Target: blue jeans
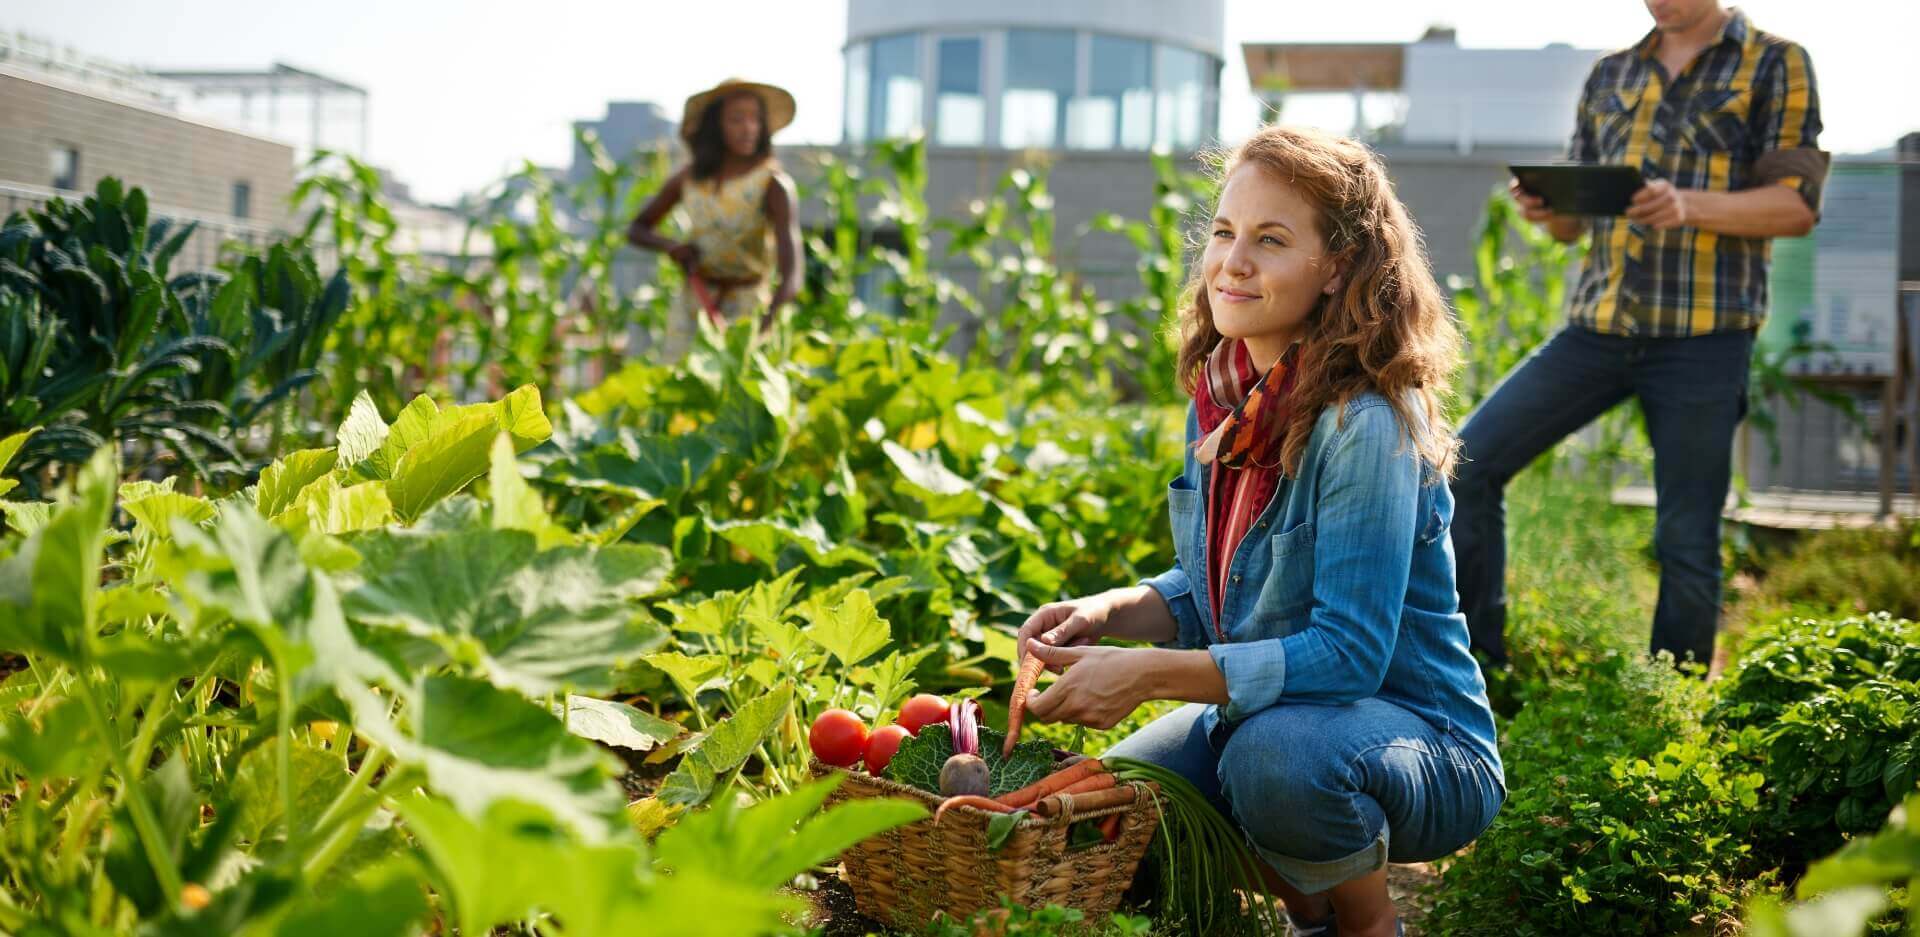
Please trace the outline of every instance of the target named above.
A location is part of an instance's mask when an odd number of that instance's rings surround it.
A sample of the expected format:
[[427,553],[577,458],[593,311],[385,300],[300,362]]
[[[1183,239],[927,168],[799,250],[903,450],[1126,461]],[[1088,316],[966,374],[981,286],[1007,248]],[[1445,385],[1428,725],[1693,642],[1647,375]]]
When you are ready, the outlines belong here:
[[1686,338],[1633,338],[1568,327],[1531,353],[1476,409],[1461,429],[1462,454],[1452,486],[1456,504],[1452,532],[1461,609],[1467,619],[1474,649],[1493,663],[1505,663],[1506,571],[1504,488],[1513,477],[1549,448],[1630,396],[1639,398],[1653,450],[1657,512],[1655,544],[1661,575],[1650,650],[1669,651],[1679,660],[1711,661],[1719,617],[1722,583],[1720,544],[1721,514],[1730,485],[1733,433],[1745,413],[1747,376],[1753,339],[1751,332],[1726,332]]
[[1234,724],[1220,719],[1209,734],[1201,717],[1207,707],[1192,703],[1159,718],[1106,753],[1156,763],[1186,777],[1241,829],[1257,853],[1291,885],[1311,895],[1396,862],[1428,861],[1451,853],[1470,842],[1491,823],[1506,795],[1498,774],[1470,749],[1408,710],[1374,697],[1343,705],[1279,703]]

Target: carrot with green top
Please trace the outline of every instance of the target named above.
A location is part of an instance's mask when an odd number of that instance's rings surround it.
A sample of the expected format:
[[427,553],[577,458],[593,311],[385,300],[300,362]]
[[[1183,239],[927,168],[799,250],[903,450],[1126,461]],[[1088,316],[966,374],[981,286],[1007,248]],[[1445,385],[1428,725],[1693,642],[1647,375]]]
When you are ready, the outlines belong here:
[[1032,784],[1001,796],[998,800],[1001,804],[1015,808],[1029,806],[1046,796],[1057,792],[1087,778],[1105,773],[1106,769],[1099,759],[1088,758],[1060,769]]
[[1007,736],[1003,748],[1003,757],[1009,757],[1017,744],[1028,698],[1045,666],[1044,662],[1037,656],[1030,653],[1022,661],[1009,703]]

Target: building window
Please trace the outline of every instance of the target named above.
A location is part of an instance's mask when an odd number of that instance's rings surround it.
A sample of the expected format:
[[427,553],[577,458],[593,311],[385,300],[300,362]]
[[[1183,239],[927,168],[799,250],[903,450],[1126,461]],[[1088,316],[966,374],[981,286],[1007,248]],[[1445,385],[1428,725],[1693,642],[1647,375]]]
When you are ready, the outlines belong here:
[[982,41],[978,38],[942,38],[937,45],[937,68],[934,125],[935,143],[946,146],[979,146],[985,143],[985,100],[981,92]]
[[1058,146],[1066,126],[1068,105],[1073,96],[1076,80],[1076,36],[1072,32],[1056,30],[1010,30],[1007,34],[1006,73],[1000,113],[1000,145],[1010,149]]
[[1087,95],[1074,101],[1068,131],[1068,146],[1085,149],[1147,149],[1151,146],[1154,98],[1152,79],[1152,45],[1144,40],[1095,35],[1091,37],[1089,73]]
[[80,157],[78,148],[62,144],[52,148],[50,164],[52,188],[62,190],[79,190],[79,175]]
[[844,123],[846,142],[858,142],[866,139],[868,128],[867,108],[870,82],[869,55],[870,51],[866,43],[849,46],[847,57],[847,67]]
[[250,183],[243,181],[235,181],[232,186],[232,204],[231,215],[236,218],[243,219],[250,218],[251,196]]
[[1193,149],[1202,144],[1212,82],[1207,56],[1187,49],[1163,45],[1156,48],[1156,110],[1154,141],[1156,145],[1185,150]]
[[901,35],[876,40],[871,44],[869,97],[866,117],[868,121],[867,139],[897,138],[908,136],[922,129],[922,84],[920,74],[920,35]]

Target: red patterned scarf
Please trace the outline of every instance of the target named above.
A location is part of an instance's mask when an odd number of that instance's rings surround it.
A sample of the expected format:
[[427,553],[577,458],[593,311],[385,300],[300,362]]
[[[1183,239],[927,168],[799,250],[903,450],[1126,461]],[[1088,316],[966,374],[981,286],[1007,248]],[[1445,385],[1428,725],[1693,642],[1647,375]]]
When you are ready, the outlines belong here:
[[1291,415],[1290,396],[1297,379],[1298,342],[1290,346],[1264,375],[1258,372],[1242,340],[1228,339],[1219,343],[1206,361],[1196,397],[1196,408],[1203,437],[1196,445],[1196,459],[1210,467],[1209,498],[1206,507],[1207,569],[1214,628],[1219,641],[1226,639],[1218,618],[1233,557],[1257,517],[1262,513],[1277,490],[1280,479],[1280,457]]

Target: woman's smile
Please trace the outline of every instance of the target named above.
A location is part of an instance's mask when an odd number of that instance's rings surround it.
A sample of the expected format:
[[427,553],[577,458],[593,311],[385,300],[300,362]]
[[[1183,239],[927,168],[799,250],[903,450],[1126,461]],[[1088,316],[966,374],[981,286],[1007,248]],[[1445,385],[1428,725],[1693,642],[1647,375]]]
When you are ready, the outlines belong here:
[[1217,300],[1222,303],[1247,303],[1259,301],[1263,297],[1258,293],[1249,291],[1240,288],[1221,286],[1215,288],[1215,295]]

